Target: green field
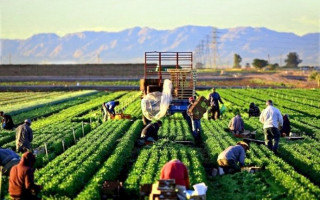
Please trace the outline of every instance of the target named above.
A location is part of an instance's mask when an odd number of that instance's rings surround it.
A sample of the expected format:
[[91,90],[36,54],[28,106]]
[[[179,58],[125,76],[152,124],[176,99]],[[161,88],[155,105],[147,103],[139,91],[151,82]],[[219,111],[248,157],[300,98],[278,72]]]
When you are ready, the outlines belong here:
[[[42,194],[43,199],[101,199],[101,187],[104,180],[119,180],[123,182],[123,199],[139,199],[139,185],[153,183],[159,179],[161,167],[169,160],[177,158],[184,162],[188,168],[191,184],[205,182],[209,187],[207,194],[207,199],[320,199],[320,90],[288,89],[218,89],[219,93],[225,103],[227,110],[219,121],[207,120],[205,116],[201,121],[202,128],[201,139],[201,144],[196,146],[189,126],[181,115],[167,116],[162,119],[163,125],[159,132],[160,139],[152,146],[138,147],[134,145],[142,129],[140,102],[140,93],[135,91],[99,92],[95,91],[65,92],[0,92],[0,109],[12,115],[13,119],[16,124],[22,123],[25,118],[33,119],[32,127],[34,134],[33,149],[42,149],[45,144],[48,148],[48,155],[42,154],[38,155],[36,164],[35,181],[44,187]],[[250,102],[255,102],[261,110],[265,107],[266,99],[272,99],[276,106],[281,112],[289,115],[292,128],[292,132],[299,134],[306,139],[299,141],[291,141],[281,138],[280,142],[279,155],[275,155],[264,146],[252,145],[247,154],[246,163],[252,165],[263,167],[264,171],[253,173],[242,172],[237,174],[212,177],[211,173],[213,168],[218,166],[216,160],[219,153],[229,146],[240,140],[224,130],[236,111],[240,111],[244,120],[246,129],[257,132],[257,139],[263,139],[262,125],[257,118],[249,118],[247,114]],[[133,120],[118,120],[101,123],[101,104],[106,101],[118,99],[121,103],[117,110],[131,115]],[[4,148],[15,148],[15,132],[0,129],[0,145]],[[8,177],[3,177],[1,195],[8,199]],[[210,91],[197,91],[197,95],[207,97]],[[190,141],[189,145],[179,144],[179,141]]]

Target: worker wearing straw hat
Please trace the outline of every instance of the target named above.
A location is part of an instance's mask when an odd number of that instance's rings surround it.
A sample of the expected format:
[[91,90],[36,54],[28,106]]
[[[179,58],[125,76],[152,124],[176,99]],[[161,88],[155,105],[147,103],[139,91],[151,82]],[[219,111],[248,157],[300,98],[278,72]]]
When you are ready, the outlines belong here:
[[223,169],[222,175],[224,173],[232,173],[239,172],[241,169],[245,164],[246,151],[249,150],[249,146],[246,142],[240,141],[235,146],[231,146],[226,149],[221,153],[219,155],[217,160],[219,167],[219,171],[220,171]]

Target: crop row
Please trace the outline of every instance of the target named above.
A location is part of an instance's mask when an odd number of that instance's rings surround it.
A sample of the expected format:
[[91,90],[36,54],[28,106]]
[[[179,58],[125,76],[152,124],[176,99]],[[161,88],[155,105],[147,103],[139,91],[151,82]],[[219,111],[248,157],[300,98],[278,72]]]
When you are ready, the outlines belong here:
[[129,152],[132,152],[133,148],[134,148],[135,142],[140,135],[141,130],[143,125],[141,120],[136,120],[126,133],[121,139],[115,150],[111,156],[104,162],[102,166],[99,170],[91,179],[83,190],[78,194],[76,199],[97,199],[97,200],[101,199],[100,192],[102,185],[103,181],[107,180],[112,181],[116,181],[121,171],[124,167],[131,155]]
[[[116,113],[125,111],[126,114],[127,107],[133,102],[135,102],[135,100],[137,100],[139,92],[137,92],[131,91],[133,92],[129,92],[124,95],[119,99],[109,99],[112,100],[116,100],[120,102],[120,105],[115,107],[115,109]],[[73,116],[72,121],[84,121],[88,122],[93,121],[98,121],[103,118],[104,113],[103,115],[102,107],[100,106],[99,107],[91,110],[91,111],[80,117],[74,117]],[[104,102],[105,102],[108,100],[101,102],[101,104],[100,105]]]
[[[111,99],[110,100],[120,96],[121,95],[123,95],[123,92],[115,92],[117,93],[108,94],[89,101],[87,102],[69,107],[57,113],[43,119],[40,119],[32,123],[32,128],[35,133],[48,132],[52,131],[57,125],[66,121],[70,121],[70,119],[74,116],[79,115],[86,112],[91,109],[94,108],[98,107],[102,101],[106,99]],[[14,142],[15,134],[13,131],[10,135],[9,133],[3,140],[8,143],[12,142],[9,144],[1,143],[6,146],[10,147],[14,146]],[[48,131],[45,130],[48,129]],[[41,114],[40,112],[39,115]]]
[[109,101],[118,98],[126,93],[122,91],[120,92],[116,92],[109,94],[96,98],[84,103],[73,106],[63,110],[58,113],[49,116],[43,119],[37,121],[33,123],[32,127],[33,129],[37,129],[45,127],[54,122],[55,123],[68,120],[72,120],[70,119],[75,116],[79,116],[86,113],[91,110],[101,106],[102,102],[107,101]]
[[160,173],[163,165],[172,159],[179,159],[187,166],[191,185],[201,182],[207,182],[206,174],[201,161],[199,152],[194,149],[182,145],[174,144],[169,141],[165,140],[160,140],[155,144],[151,147],[145,147],[140,153],[135,163],[129,173],[128,177],[125,182],[124,185],[126,192],[132,197],[138,195],[139,186],[145,184],[151,184],[157,181],[160,177]]
[[81,96],[68,99],[66,102],[60,102],[56,104],[52,104],[48,103],[46,106],[38,108],[28,111],[20,113],[16,115],[12,116],[14,123],[17,124],[22,123],[24,119],[37,119],[41,117],[45,117],[57,112],[58,112],[69,107],[77,105],[98,97],[102,95],[104,93],[91,93],[93,94],[89,94]]
[[[260,175],[259,184],[264,183],[264,187],[268,187],[268,182],[273,182],[281,188],[285,188],[287,198],[297,198],[299,194],[306,199],[315,199],[319,198],[320,192],[319,187],[310,182],[307,178],[296,172],[294,168],[280,158],[276,156],[263,145],[259,146],[252,144],[251,149],[246,155],[250,158],[246,160],[247,164],[255,164],[262,167],[264,167],[267,169],[263,172],[271,176]],[[224,131],[220,123],[224,123],[222,122],[217,123],[204,120],[203,135],[204,135],[203,139],[204,143],[212,161],[216,160],[217,157],[220,152],[227,147],[235,144],[236,140],[232,138],[230,134]],[[285,195],[280,191],[276,190],[271,192],[280,195]],[[275,188],[271,188],[268,190],[272,190]]]
[[39,184],[44,185],[44,193],[47,195],[60,195],[73,197],[78,193],[91,177],[113,150],[117,143],[116,141],[123,136],[125,131],[130,126],[130,121],[126,120],[120,120],[122,121],[107,122],[91,132],[84,137],[75,145],[70,148],[36,173],[36,179]]
[[27,101],[21,102],[18,104],[9,104],[1,108],[4,110],[4,111],[12,115],[14,115],[41,107],[46,106],[49,104],[56,104],[69,100],[70,98],[74,98],[79,96],[86,95],[98,92],[96,91],[92,91],[86,90],[88,91],[81,91],[66,93],[61,93],[61,95],[54,95],[50,96],[50,95],[45,98],[39,98],[35,100],[31,101]]
[[0,106],[14,105],[15,104],[19,103],[33,100],[39,98],[45,98],[55,96],[59,96],[63,94],[65,94],[65,92],[18,92],[3,92],[5,93],[0,93],[1,97],[0,98]]
[[187,121],[182,119],[180,120],[173,119],[166,117],[161,121],[163,122],[162,126],[159,130],[158,134],[159,138],[166,138],[170,140],[181,141],[194,141],[193,135],[192,135],[190,126],[188,125]]

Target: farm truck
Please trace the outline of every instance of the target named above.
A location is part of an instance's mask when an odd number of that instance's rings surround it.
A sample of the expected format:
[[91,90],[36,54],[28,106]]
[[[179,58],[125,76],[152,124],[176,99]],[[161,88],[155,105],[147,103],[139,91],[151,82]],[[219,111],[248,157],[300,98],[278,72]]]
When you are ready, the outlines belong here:
[[155,52],[145,52],[144,71],[144,78],[140,80],[140,89],[142,93],[142,98],[148,94],[154,92],[161,92],[163,89],[163,84],[165,79],[171,80],[172,84],[172,100],[166,114],[171,115],[178,112],[185,114],[189,103],[188,98],[195,95],[196,76],[196,72],[193,68],[193,57],[192,52]]

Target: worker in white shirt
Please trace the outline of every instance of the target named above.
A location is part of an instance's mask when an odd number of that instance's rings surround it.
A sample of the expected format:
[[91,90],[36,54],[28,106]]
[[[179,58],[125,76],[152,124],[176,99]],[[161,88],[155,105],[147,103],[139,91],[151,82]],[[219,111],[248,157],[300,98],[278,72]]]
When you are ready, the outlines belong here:
[[266,103],[267,107],[261,112],[260,118],[260,122],[263,123],[263,126],[265,138],[265,143],[271,151],[272,150],[276,155],[277,153],[280,135],[280,131],[279,130],[283,125],[283,118],[281,113],[278,109],[273,106],[273,104],[272,100],[267,100]]

